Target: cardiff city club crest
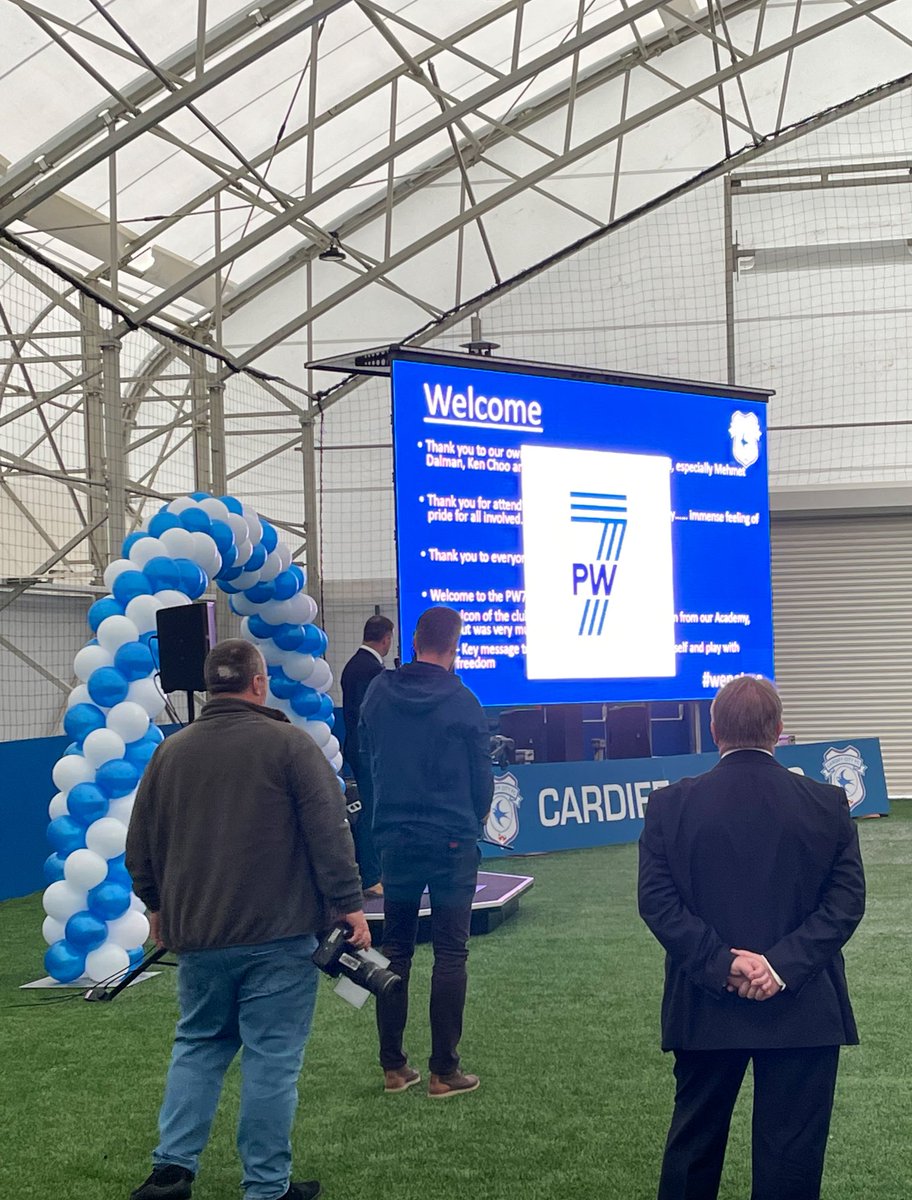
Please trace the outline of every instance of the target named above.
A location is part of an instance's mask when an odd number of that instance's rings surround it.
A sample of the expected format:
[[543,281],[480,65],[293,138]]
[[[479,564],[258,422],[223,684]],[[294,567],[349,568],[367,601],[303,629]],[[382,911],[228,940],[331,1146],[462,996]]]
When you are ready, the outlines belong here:
[[484,840],[503,847],[510,847],[519,833],[518,810],[522,800],[518,782],[512,773],[508,773],[495,777],[492,803],[490,813],[484,827]]
[[737,463],[746,468],[756,463],[759,457],[759,445],[762,434],[758,417],[755,413],[735,411],[732,416],[728,432],[732,439],[732,454]]
[[863,777],[867,768],[859,751],[853,745],[841,748],[829,747],[823,757],[822,772],[828,783],[845,789],[851,810],[856,807],[865,799],[866,791]]

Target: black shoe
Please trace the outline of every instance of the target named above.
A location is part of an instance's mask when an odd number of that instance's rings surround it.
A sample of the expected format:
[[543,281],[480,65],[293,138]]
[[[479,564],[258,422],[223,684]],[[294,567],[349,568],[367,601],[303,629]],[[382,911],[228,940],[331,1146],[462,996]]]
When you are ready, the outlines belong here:
[[193,1173],[187,1169],[172,1163],[155,1167],[145,1182],[131,1193],[131,1200],[190,1200],[192,1192]]
[[315,1200],[321,1193],[321,1184],[317,1181],[308,1181],[304,1182],[295,1182],[291,1183],[288,1189],[279,1200]]

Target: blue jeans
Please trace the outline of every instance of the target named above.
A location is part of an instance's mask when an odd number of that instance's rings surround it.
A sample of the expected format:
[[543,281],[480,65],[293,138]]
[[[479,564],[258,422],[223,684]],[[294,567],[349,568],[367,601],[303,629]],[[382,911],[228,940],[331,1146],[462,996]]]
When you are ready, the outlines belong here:
[[208,1139],[226,1070],[242,1046],[240,1115],[237,1136],[246,1200],[277,1200],[289,1187],[291,1164],[290,1134],[297,1102],[297,1084],[316,1000],[318,973],[310,958],[317,943],[312,936],[304,936],[262,944],[181,953],[178,974],[180,1014],[159,1122],[160,1142],[153,1154],[153,1166],[176,1164],[196,1173],[199,1157]]

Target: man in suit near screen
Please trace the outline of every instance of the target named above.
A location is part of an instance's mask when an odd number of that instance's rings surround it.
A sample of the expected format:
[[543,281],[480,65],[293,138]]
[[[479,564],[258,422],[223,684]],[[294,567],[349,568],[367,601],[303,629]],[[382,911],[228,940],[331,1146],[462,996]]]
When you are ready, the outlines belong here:
[[717,1196],[733,1107],[749,1061],[753,1062],[753,1200],[816,1200],[819,1194],[841,1045],[858,1043],[841,950],[864,915],[865,886],[857,833],[844,790],[787,771],[772,755],[782,728],[780,698],[769,681],[743,675],[723,687],[712,704],[712,732],[722,757],[714,770],[655,791],[650,798],[640,845],[639,913],[666,950],[666,975],[662,1011],[662,1048],[675,1054],[675,1105],[662,1166],[658,1200],[712,1200]]
[[369,618],[365,625],[362,644],[343,669],[341,680],[345,732],[344,757],[356,780],[362,808],[353,828],[356,856],[365,892],[369,897],[382,895],[380,864],[372,836],[373,808],[373,790],[369,764],[363,762],[359,740],[359,724],[361,707],[370,682],[384,670],[383,662],[391,647],[394,624],[389,618],[378,614]]

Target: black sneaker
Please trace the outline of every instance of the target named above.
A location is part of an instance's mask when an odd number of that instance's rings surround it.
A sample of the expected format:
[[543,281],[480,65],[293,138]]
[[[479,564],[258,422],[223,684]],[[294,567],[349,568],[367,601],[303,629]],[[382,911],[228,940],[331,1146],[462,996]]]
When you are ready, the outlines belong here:
[[145,1182],[131,1193],[131,1200],[190,1200],[192,1192],[193,1173],[187,1169],[173,1164],[166,1164],[155,1168]]
[[321,1194],[321,1184],[317,1181],[307,1181],[303,1182],[295,1182],[291,1183],[288,1189],[279,1200],[313,1200]]

